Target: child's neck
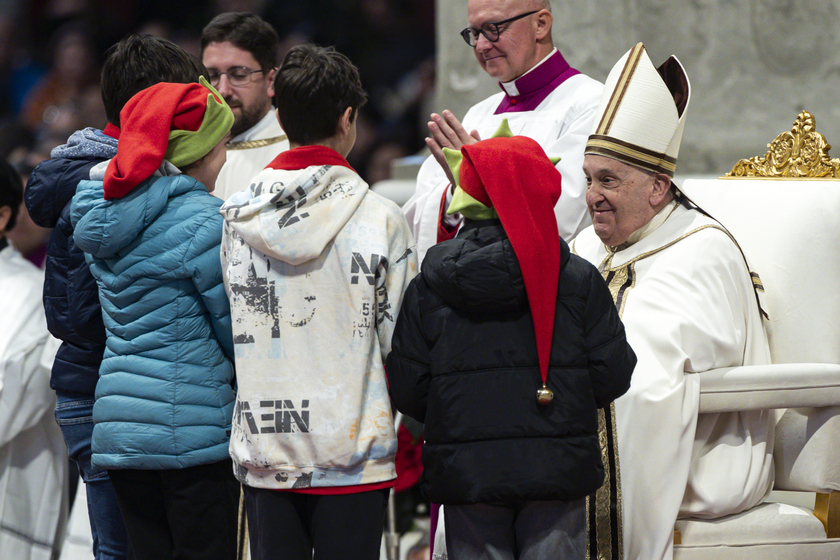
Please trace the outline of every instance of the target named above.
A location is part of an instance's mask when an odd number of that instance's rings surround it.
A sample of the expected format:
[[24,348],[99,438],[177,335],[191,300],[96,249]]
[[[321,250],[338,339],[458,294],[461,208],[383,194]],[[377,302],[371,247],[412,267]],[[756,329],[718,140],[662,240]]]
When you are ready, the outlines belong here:
[[313,146],[317,145],[329,148],[339,153],[342,157],[346,158],[350,151],[347,146],[343,138],[339,136],[334,136],[313,142],[310,144],[302,144],[290,141],[290,149],[306,146]]

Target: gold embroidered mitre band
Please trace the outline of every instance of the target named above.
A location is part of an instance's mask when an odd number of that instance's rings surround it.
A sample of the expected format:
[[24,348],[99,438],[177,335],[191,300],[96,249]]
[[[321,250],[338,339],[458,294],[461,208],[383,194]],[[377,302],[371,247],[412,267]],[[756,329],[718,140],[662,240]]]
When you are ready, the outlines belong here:
[[642,43],[638,43],[619,60],[608,75],[596,118],[597,126],[588,140],[585,150],[586,154],[600,155],[655,172],[674,176],[690,93],[689,81],[682,66],[676,57],[672,56],[657,68],[653,66]]

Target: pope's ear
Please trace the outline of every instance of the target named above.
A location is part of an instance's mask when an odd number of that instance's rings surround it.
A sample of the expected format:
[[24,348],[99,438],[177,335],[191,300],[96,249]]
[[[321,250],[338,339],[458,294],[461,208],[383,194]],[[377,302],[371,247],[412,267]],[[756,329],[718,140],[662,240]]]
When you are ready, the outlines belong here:
[[667,174],[661,173],[655,173],[653,184],[650,196],[650,202],[652,206],[657,206],[665,200],[671,188],[671,179]]

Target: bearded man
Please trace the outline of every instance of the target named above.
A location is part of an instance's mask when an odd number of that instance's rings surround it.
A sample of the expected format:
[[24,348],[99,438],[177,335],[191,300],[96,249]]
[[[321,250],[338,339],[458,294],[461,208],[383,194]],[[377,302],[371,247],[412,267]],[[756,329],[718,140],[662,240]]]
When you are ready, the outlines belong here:
[[289,142],[278,121],[272,106],[274,91],[274,79],[278,63],[279,38],[272,26],[254,14],[243,12],[231,12],[218,15],[203,29],[201,40],[202,61],[208,70],[211,83],[223,97],[233,112],[235,120],[230,132],[231,137],[227,145],[227,160],[217,180],[214,195],[225,200],[235,193],[248,187],[252,178],[257,174],[280,153],[289,149]]

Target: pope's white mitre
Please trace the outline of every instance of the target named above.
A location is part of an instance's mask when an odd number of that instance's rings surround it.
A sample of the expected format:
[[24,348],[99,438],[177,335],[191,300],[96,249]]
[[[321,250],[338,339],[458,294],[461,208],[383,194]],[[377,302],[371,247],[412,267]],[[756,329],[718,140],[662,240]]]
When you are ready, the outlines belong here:
[[690,93],[690,87],[687,75],[677,58],[672,56],[658,68],[654,67],[642,43],[638,43],[617,62],[608,75],[596,119],[597,126],[587,142],[585,153],[606,156],[645,169],[674,176]]

